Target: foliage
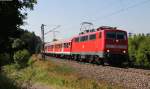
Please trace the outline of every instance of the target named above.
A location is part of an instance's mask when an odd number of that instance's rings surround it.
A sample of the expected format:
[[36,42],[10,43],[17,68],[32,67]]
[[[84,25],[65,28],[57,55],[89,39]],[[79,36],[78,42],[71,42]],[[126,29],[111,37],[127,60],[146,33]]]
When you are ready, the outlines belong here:
[[13,56],[14,62],[18,65],[16,66],[20,66],[20,68],[26,65],[27,64],[27,60],[29,59],[26,59],[30,57],[27,57],[35,53],[39,53],[40,52],[40,48],[41,42],[40,38],[37,36],[32,32],[32,33],[28,31],[24,30],[26,31],[22,31],[20,34],[22,35],[18,38],[14,39],[13,43],[12,44],[13,52]]
[[[0,34],[0,54],[2,54],[0,58],[1,59],[0,62],[1,62],[0,64],[4,63],[5,62],[7,58],[3,55],[6,51],[10,58],[11,60],[7,63],[14,62],[12,61],[13,57],[14,54],[14,56],[16,55],[16,51],[25,49],[29,51],[31,53],[29,54],[38,53],[40,52],[40,48],[41,42],[40,37],[36,36],[33,32],[31,32],[21,29],[21,27],[20,26],[24,24],[24,19],[26,19],[27,15],[27,10],[33,10],[34,5],[38,2],[35,0],[12,0],[10,1],[0,1],[0,25],[1,23],[0,29],[1,27]],[[0,66],[1,67],[3,65],[0,65]]]
[[40,52],[40,48],[41,42],[40,37],[36,36],[34,32],[30,33],[32,32],[24,31],[21,36],[20,35],[21,40],[25,42],[25,48],[28,49],[31,54],[35,53],[39,53]]
[[55,89],[122,89],[122,88],[117,86],[113,86],[107,83],[103,82],[95,81],[95,80],[84,77],[78,73],[75,69],[66,65],[59,65],[56,63],[52,61],[39,61],[39,59],[36,59],[32,57],[30,60],[30,61],[32,60],[34,61],[32,65],[20,70],[19,71],[14,68],[10,65],[5,66],[4,69],[5,72],[7,76],[8,76],[12,79],[16,81],[18,82],[16,83],[22,83],[22,82],[26,83],[30,83],[35,84],[35,83],[42,84],[51,85],[49,86]]
[[10,55],[7,53],[1,53],[0,56],[0,64],[3,65],[10,63],[10,60],[9,62],[10,58]]
[[17,40],[16,38],[12,44],[12,48],[17,49],[19,49],[23,47],[24,45],[24,43],[21,39],[17,38]]
[[29,66],[32,66],[34,62],[31,58],[30,58],[27,63]]
[[140,67],[148,67],[146,68],[150,67],[150,44],[149,46],[150,42],[150,36],[148,35],[140,34],[138,35],[134,35],[133,37],[129,37],[129,54],[130,60],[132,63],[132,65]]
[[27,66],[27,62],[28,62],[30,56],[29,52],[25,49],[24,50],[20,50],[15,53],[13,57],[15,62],[19,68]]
[[27,15],[26,10],[28,9],[32,10],[34,5],[35,3],[36,5],[36,0],[14,0],[10,1],[1,1],[0,4],[0,22],[1,26],[0,35],[0,50],[1,48],[0,52],[6,51],[10,51],[11,50],[10,43],[10,38],[15,38],[19,36],[20,36],[20,26],[23,25],[24,22],[23,21],[26,17]]

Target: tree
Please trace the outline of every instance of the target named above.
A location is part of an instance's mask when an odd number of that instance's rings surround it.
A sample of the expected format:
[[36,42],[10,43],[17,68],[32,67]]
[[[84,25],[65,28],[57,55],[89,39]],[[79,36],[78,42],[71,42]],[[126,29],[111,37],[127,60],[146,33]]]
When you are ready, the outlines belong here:
[[137,51],[137,55],[136,58],[137,60],[136,61],[138,65],[146,67],[150,67],[150,45],[147,44],[150,44],[150,39],[148,37],[144,37],[146,38],[141,42],[143,43],[140,43],[139,48]]
[[133,66],[144,67],[150,68],[150,44],[149,46],[150,42],[150,37],[149,35],[139,34],[132,37],[129,37],[129,55],[130,61],[131,61]]
[[21,34],[20,38],[25,44],[25,48],[28,49],[31,54],[35,53],[39,53],[41,46],[40,48],[41,44],[41,40],[40,37],[36,36],[34,32],[30,33],[32,32],[25,31]]
[[9,51],[11,50],[10,39],[10,38],[14,38],[20,35],[19,32],[20,26],[23,25],[23,21],[26,17],[27,15],[28,14],[24,11],[28,9],[33,10],[33,7],[36,2],[36,0],[13,0],[11,1],[0,1],[0,29],[1,27],[0,34],[0,50],[1,48],[0,53],[1,53],[5,51]]
[[[0,1],[0,30],[1,28],[0,33],[0,55],[2,52],[2,54],[6,52],[9,54],[10,54],[14,53],[12,49],[12,46],[13,40],[19,37],[20,37],[20,35],[22,31],[23,30],[19,27],[24,24],[24,19],[26,19],[27,14],[26,10],[27,12],[28,9],[33,10],[34,5],[37,3],[36,0],[13,0],[7,1],[7,0],[5,1]],[[0,64],[2,63],[0,59]],[[1,69],[1,64],[0,67]]]
[[15,50],[19,49],[23,48],[23,47],[25,44],[22,40],[17,38],[17,40],[16,38],[12,44],[12,48],[17,49]]
[[27,63],[29,59],[30,55],[31,54],[27,51],[29,50],[23,49],[25,50],[20,50],[15,53],[13,57],[14,57],[14,61],[19,69],[20,68],[27,66]]

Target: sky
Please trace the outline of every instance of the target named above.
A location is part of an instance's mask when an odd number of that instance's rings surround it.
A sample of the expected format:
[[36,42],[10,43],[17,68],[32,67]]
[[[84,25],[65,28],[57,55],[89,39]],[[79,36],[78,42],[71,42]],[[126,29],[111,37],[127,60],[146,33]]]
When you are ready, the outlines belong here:
[[[59,39],[68,39],[76,35],[80,32],[81,23],[84,22],[92,22],[94,26],[94,28],[97,28],[101,26],[109,26],[116,27],[119,29],[125,30],[125,31],[133,33],[150,33],[150,0],[37,0],[38,3],[35,6],[33,11],[27,11],[28,13],[27,19],[25,21],[26,23],[22,28],[35,32],[36,35],[41,36],[41,32],[40,28],[41,24],[45,24],[45,32],[47,32],[60,25],[60,27],[56,29],[56,31],[60,31],[56,33],[56,38]],[[46,35],[45,36],[45,40],[46,42],[50,42],[53,38],[53,33],[51,32]]]

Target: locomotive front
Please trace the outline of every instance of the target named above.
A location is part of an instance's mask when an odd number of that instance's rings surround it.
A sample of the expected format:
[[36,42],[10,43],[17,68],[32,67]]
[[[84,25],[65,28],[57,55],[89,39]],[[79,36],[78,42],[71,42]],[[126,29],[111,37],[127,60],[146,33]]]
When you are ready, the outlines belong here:
[[110,64],[121,64],[127,61],[128,53],[128,43],[127,32],[122,30],[114,29],[116,30],[105,30],[104,32],[105,36],[104,43],[105,45],[104,50],[104,54],[105,52],[104,56]]

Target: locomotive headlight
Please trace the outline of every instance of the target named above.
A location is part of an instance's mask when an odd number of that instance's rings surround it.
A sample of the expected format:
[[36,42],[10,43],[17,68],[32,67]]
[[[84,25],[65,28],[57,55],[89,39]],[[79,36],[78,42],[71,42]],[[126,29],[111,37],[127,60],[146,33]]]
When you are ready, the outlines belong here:
[[125,49],[123,52],[124,53],[126,53]]
[[107,51],[108,52],[110,52],[109,48]]

